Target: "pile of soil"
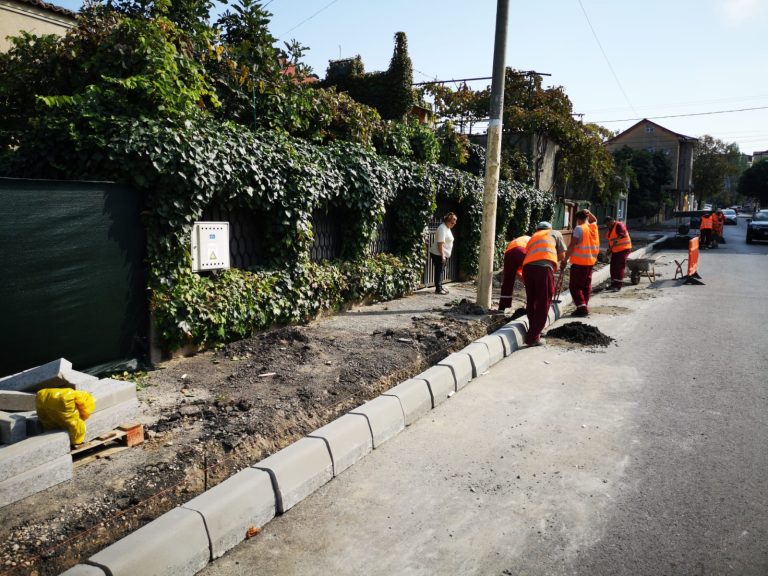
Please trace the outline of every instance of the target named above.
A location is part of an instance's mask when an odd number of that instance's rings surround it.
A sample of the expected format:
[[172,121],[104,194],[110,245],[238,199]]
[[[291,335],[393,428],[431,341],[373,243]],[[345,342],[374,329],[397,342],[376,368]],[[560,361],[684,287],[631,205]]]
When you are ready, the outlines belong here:
[[361,308],[301,326],[275,328],[213,350],[165,362],[140,379],[138,391],[145,444],[74,468],[76,478],[6,507],[0,511],[0,576],[57,574],[88,557],[174,507],[189,500],[233,474],[275,452],[409,377],[413,376],[476,339],[501,327],[510,317],[491,313],[471,303],[474,285],[451,285],[454,298],[441,307],[432,294],[418,293],[404,299]]
[[600,346],[607,347],[614,339],[602,333],[597,327],[589,325],[577,321],[567,323],[557,328],[548,331],[546,335],[549,338],[558,338],[569,342],[591,346]]

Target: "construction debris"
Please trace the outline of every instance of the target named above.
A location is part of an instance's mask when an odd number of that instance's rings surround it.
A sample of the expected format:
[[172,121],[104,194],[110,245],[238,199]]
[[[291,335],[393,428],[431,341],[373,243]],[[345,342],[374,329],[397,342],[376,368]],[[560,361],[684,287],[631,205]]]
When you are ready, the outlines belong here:
[[574,343],[583,344],[589,346],[600,346],[607,347],[614,339],[602,333],[597,327],[589,325],[577,321],[567,323],[557,328],[547,331],[546,338],[556,338],[568,341]]

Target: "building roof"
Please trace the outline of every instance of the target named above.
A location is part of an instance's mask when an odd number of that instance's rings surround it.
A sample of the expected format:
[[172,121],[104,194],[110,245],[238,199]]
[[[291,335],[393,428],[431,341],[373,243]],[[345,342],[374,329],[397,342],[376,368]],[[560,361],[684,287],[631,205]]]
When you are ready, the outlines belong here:
[[70,17],[74,19],[77,15],[77,13],[65,8],[40,0],[13,0],[17,3],[36,7],[43,10],[57,13],[61,15]]
[[647,119],[643,119],[605,142],[608,143],[618,138],[642,124],[650,124],[676,137],[683,142],[698,142],[697,138],[677,133],[654,122]]

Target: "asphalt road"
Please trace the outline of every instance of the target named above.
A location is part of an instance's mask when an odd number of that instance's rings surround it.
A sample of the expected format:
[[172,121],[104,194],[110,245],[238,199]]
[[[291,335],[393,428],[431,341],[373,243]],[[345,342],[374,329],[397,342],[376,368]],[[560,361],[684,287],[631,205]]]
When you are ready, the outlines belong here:
[[204,569],[204,575],[435,575],[761,575],[768,574],[768,290],[768,244],[745,245],[743,223],[726,228],[727,245],[701,254],[700,270],[705,286],[683,286],[673,279],[673,258],[681,259],[685,253],[666,252],[658,269],[663,275],[652,287],[646,278],[635,289],[593,295],[589,322],[617,341],[609,348],[587,349],[556,344],[517,352],[280,518],[271,521],[260,534]]

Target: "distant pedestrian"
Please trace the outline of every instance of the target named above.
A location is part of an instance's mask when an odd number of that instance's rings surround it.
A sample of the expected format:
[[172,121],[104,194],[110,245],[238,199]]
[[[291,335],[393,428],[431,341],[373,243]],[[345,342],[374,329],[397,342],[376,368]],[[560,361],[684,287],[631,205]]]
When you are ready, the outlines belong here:
[[434,238],[430,247],[430,253],[435,273],[435,293],[444,295],[450,293],[442,286],[443,272],[447,261],[450,257],[452,252],[454,241],[454,237],[451,230],[455,225],[457,221],[456,213],[448,212],[443,218],[443,223],[437,228]]
[[622,287],[626,267],[626,263],[632,247],[631,239],[627,228],[625,224],[609,216],[605,218],[607,243],[610,256],[610,266],[611,286],[610,290],[615,291],[619,291]]
[[712,213],[708,211],[701,216],[700,225],[700,230],[701,248],[708,248],[712,245],[713,229],[713,218]]
[[526,254],[526,246],[531,237],[527,235],[523,235],[516,238],[509,242],[504,252],[503,279],[498,309],[502,311],[510,307],[511,305],[516,278],[522,278],[522,270],[523,264]]
[[592,274],[600,249],[600,241],[596,217],[587,209],[576,212],[575,223],[570,243],[566,252],[565,261],[571,263],[569,279],[569,288],[573,301],[576,306],[573,316],[581,317],[589,315],[588,305],[591,294]]
[[550,307],[555,294],[555,285],[554,274],[559,265],[565,266],[564,260],[566,249],[564,241],[560,232],[552,230],[552,226],[549,222],[543,221],[537,225],[536,231],[532,236],[526,247],[526,255],[523,265],[523,276],[525,284],[527,303],[526,308],[529,325],[525,343],[529,346],[537,346],[544,343],[541,338],[541,334],[546,325]]

